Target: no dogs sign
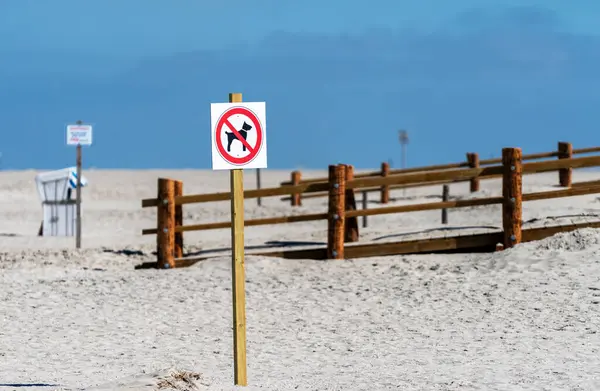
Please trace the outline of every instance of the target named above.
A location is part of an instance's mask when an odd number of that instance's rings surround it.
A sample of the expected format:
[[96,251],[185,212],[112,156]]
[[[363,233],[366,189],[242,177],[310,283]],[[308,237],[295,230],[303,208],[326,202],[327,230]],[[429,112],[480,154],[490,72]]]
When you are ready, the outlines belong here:
[[266,123],[266,115],[265,102],[242,102],[238,103],[211,103],[211,129],[212,151],[212,170],[250,169],[267,168]]

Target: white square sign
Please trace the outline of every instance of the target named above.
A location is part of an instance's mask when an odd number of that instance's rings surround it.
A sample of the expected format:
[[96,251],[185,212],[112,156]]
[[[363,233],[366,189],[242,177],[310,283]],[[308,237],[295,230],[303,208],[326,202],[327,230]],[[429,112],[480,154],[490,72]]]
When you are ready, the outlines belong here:
[[266,110],[266,102],[240,102],[238,103],[211,103],[211,112],[212,170],[248,169],[267,168]]
[[67,145],[88,145],[88,146],[92,144],[92,125],[67,125]]

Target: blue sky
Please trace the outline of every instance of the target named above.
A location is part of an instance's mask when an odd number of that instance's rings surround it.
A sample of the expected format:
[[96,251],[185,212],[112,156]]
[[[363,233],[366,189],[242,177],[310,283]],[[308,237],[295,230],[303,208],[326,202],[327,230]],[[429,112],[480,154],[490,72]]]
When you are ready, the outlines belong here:
[[349,1],[334,0],[330,1],[307,0],[300,2],[286,2],[274,0],[211,2],[188,0],[169,2],[165,0],[57,0],[53,1],[27,0],[1,0],[0,5],[0,48],[5,50],[80,51],[88,53],[134,57],[146,55],[164,55],[185,51],[256,43],[266,35],[276,32],[339,34],[361,35],[369,29],[388,28],[396,30],[412,29],[426,32],[440,30],[456,31],[461,29],[460,18],[463,13],[492,12],[513,7],[521,7],[547,11],[560,20],[561,28],[576,33],[599,33],[597,17],[600,11],[600,3],[592,0],[546,0],[542,1],[516,0],[427,0],[399,1],[395,0]]
[[[80,118],[95,125],[95,145],[86,152],[85,165],[110,168],[210,167],[209,104],[225,100],[228,92],[241,91],[246,99],[267,101],[270,168],[316,167],[342,161],[361,167],[375,166],[390,158],[399,163],[398,128],[410,130],[409,166],[463,160],[465,151],[479,151],[482,157],[497,156],[503,146],[520,146],[531,152],[553,149],[559,138],[571,140],[578,147],[598,144],[595,132],[599,102],[597,70],[600,65],[600,30],[596,16],[600,14],[600,2],[579,0],[511,1],[473,0],[367,1],[231,1],[224,2],[133,0],[71,1],[0,0],[0,119],[0,145],[4,168],[54,168],[72,164],[73,151],[64,145],[64,125]],[[164,147],[174,151],[170,160],[161,156]]]

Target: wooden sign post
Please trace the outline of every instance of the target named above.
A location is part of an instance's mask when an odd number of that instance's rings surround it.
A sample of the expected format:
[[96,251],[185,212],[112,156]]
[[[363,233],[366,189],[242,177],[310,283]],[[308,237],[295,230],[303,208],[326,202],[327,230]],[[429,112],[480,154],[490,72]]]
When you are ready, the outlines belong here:
[[[230,171],[231,201],[231,218],[232,264],[233,329],[234,339],[233,343],[234,355],[234,384],[247,386],[246,337],[245,294],[244,236],[244,205],[243,182],[243,169],[234,169]],[[232,103],[242,101],[242,94],[230,94],[229,101]]]
[[71,125],[67,126],[67,145],[76,145],[76,224],[76,247],[77,249],[81,248],[82,225],[81,222],[81,203],[82,199],[81,192],[82,162],[82,145],[92,145],[92,127],[89,125],[83,125],[82,121],[78,120],[75,125]]
[[213,170],[230,170],[231,204],[232,277],[233,331],[234,381],[235,385],[247,386],[246,337],[244,239],[244,204],[243,169],[258,169],[267,167],[266,140],[266,111],[264,102],[242,103],[242,93],[230,93],[229,98],[229,103],[221,103],[211,104],[211,123],[212,157]]

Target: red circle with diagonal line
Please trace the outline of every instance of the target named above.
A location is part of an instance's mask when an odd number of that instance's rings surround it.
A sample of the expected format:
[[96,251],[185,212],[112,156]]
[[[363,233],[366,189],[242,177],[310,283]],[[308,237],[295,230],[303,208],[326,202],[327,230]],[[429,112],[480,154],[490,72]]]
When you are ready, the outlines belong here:
[[[242,165],[251,162],[258,154],[262,146],[263,134],[262,128],[257,116],[250,110],[244,107],[233,107],[224,112],[219,119],[215,127],[215,142],[220,155],[228,162],[235,165]],[[243,137],[241,137],[237,129],[233,126],[229,120],[232,116],[241,114],[249,118],[253,123],[256,134],[256,145],[252,148]],[[236,135],[238,141],[242,142],[250,152],[246,157],[234,157],[228,152],[226,150],[222,142],[221,132],[225,131],[224,127]]]

